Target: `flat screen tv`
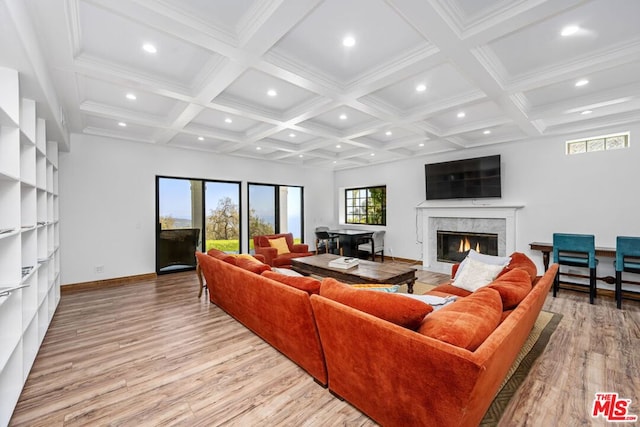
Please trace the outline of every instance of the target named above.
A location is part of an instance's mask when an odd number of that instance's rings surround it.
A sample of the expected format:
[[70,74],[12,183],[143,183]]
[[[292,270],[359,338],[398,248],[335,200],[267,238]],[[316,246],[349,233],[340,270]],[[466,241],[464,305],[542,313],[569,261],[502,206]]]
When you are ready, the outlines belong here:
[[496,198],[501,197],[501,170],[500,155],[489,156],[437,163],[425,164],[426,190],[426,200],[432,200],[474,198]]

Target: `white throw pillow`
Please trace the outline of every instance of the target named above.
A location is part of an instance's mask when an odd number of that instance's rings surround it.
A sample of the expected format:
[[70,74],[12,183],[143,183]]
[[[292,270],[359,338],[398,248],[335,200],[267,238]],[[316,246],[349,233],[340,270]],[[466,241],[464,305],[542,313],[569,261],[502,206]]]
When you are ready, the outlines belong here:
[[511,257],[503,257],[488,255],[476,252],[475,250],[471,249],[468,254],[468,257],[475,260],[480,261],[486,264],[492,264],[497,265],[506,266],[511,262]]
[[491,283],[503,269],[504,265],[487,264],[472,258],[468,258],[463,270],[453,281],[452,285],[472,292]]

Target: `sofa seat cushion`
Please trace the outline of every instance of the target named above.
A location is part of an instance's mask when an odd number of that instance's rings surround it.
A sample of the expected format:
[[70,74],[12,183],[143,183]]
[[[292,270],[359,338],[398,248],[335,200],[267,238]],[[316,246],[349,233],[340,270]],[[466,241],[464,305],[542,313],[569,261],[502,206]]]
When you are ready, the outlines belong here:
[[502,302],[504,310],[509,310],[515,308],[526,296],[532,289],[531,279],[529,274],[526,270],[517,268],[509,271],[503,274],[493,281],[488,287],[496,290],[499,292]]
[[484,287],[465,298],[461,298],[439,310],[425,317],[417,332],[422,334],[474,352],[495,329],[501,320],[503,310],[500,294],[494,289]]
[[224,261],[233,265],[236,265],[235,259],[234,255],[228,254],[222,251],[213,248],[208,251],[207,252],[208,255],[220,260]]
[[450,282],[448,283],[441,284],[433,288],[425,293],[429,295],[444,296],[457,295],[455,296],[465,297],[471,294],[473,292],[454,286]]
[[525,271],[529,274],[531,282],[537,277],[537,268],[534,262],[528,257],[524,254],[519,252],[514,252],[511,256],[511,261],[502,271],[499,276],[505,274],[510,271],[516,269],[521,269]]
[[327,298],[400,326],[414,330],[418,328],[425,316],[433,310],[431,306],[423,302],[396,294],[355,288],[331,278],[324,278],[320,290],[320,295]]
[[292,276],[287,274],[283,274],[269,270],[268,270],[261,273],[263,276],[279,282],[307,292],[309,294],[319,294],[320,290],[321,282],[317,279],[305,276]]

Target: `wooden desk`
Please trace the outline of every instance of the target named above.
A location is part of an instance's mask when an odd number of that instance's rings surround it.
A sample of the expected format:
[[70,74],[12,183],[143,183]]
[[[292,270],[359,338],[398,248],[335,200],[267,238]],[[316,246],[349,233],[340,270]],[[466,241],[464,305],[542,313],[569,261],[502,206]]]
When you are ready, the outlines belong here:
[[[543,256],[543,264],[546,272],[549,265],[550,258],[550,254],[553,250],[553,246],[552,243],[538,242],[532,242],[529,247],[533,250],[538,250],[542,252]],[[615,248],[603,247],[596,247],[595,250],[596,256],[600,256],[604,257],[615,258],[616,254]],[[614,283],[612,282],[606,282],[609,283]]]

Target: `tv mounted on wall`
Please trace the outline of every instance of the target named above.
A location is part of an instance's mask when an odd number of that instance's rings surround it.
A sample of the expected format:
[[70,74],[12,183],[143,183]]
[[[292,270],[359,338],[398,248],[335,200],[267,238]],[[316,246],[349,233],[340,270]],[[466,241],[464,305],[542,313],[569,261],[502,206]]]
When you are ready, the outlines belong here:
[[494,198],[501,197],[501,178],[500,155],[491,156],[428,164],[425,165],[426,191],[426,200],[473,198]]

